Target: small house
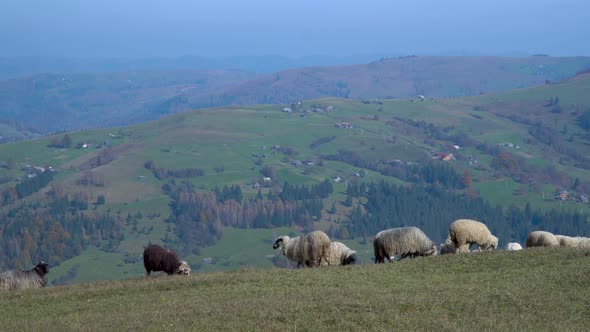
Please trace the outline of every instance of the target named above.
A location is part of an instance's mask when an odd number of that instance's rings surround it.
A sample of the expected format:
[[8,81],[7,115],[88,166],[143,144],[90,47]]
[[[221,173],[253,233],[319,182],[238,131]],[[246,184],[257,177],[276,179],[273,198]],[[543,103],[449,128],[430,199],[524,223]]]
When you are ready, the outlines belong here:
[[565,190],[561,190],[555,198],[558,200],[562,200],[563,201],[568,200],[569,196],[569,192]]
[[346,122],[340,122],[335,124],[335,127],[339,128],[343,128],[350,129],[354,126],[350,123]]

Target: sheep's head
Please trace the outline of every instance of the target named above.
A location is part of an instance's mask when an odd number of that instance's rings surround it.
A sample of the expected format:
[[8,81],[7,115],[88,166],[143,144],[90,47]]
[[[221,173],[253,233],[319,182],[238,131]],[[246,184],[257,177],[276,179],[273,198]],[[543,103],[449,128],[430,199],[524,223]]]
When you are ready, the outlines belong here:
[[449,242],[446,241],[440,245],[440,248],[439,253],[442,255],[446,254],[450,254],[455,253],[455,247],[453,243],[449,241]]
[[432,243],[431,247],[422,254],[422,256],[433,256],[437,255],[437,251],[436,244],[434,243]]
[[497,248],[499,239],[495,236],[492,235],[490,241],[482,246],[481,245],[481,249],[487,250],[490,249],[495,249]]
[[281,247],[285,242],[289,240],[289,237],[287,236],[282,236],[280,237],[279,237],[275,240],[273,245],[273,249],[277,249]]
[[48,264],[42,261],[38,263],[34,270],[37,274],[41,276],[45,276],[48,272]]
[[191,269],[187,262],[185,261],[180,261],[180,266],[178,267],[177,274],[184,275],[189,275],[191,271]]
[[347,255],[346,256],[343,261],[342,264],[343,265],[353,265],[360,264],[359,256],[358,255],[356,251],[353,251]]
[[495,236],[492,236],[492,241],[491,245],[492,249],[496,249],[498,246],[499,239]]

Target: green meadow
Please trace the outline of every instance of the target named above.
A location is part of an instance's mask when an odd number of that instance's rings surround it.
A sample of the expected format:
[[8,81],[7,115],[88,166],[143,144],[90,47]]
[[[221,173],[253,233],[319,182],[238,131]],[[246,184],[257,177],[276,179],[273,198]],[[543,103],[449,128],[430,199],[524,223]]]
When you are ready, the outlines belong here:
[[0,294],[0,315],[2,319],[2,330],[19,331],[41,330],[48,331],[78,330],[93,331],[116,330],[191,330],[208,331],[229,330],[254,331],[301,330],[305,331],[332,330],[375,331],[416,330],[585,331],[590,323],[589,307],[590,303],[590,253],[586,250],[562,249],[529,249],[518,252],[488,252],[409,259],[393,263],[311,269],[263,268],[250,267],[224,272],[195,273],[188,276],[172,276],[134,277],[121,280],[90,282]]

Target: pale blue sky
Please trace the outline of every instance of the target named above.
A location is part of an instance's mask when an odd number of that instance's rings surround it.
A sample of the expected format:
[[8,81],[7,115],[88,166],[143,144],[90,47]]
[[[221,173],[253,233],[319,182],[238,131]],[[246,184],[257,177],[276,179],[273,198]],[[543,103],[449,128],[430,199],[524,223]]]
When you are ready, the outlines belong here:
[[407,54],[431,55],[448,54],[526,55],[536,53],[546,53],[552,55],[590,55],[590,43],[586,40],[590,34],[590,1],[574,0],[371,0],[364,1],[332,0],[249,0],[173,0],[163,1],[141,0],[2,0],[0,4],[0,56],[39,55],[98,57],[130,57],[200,55],[212,56],[257,55],[272,54],[298,56],[310,55]]

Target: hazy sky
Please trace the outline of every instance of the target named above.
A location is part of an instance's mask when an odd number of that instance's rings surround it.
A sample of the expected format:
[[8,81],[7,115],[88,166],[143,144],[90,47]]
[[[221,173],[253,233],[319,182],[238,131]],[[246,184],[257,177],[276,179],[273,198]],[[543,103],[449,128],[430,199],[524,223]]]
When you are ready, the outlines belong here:
[[546,53],[552,55],[590,55],[590,16],[590,1],[583,0],[300,0],[64,0],[1,0],[0,5],[0,56],[39,55],[111,57],[177,56],[186,55],[266,55],[270,54],[300,56],[304,55],[413,54],[455,54],[524,55],[536,53]]

